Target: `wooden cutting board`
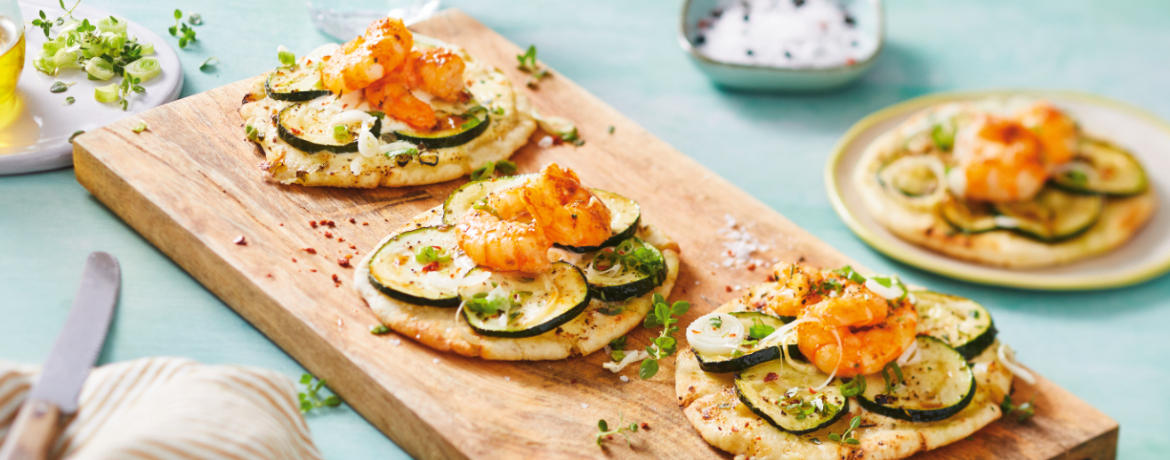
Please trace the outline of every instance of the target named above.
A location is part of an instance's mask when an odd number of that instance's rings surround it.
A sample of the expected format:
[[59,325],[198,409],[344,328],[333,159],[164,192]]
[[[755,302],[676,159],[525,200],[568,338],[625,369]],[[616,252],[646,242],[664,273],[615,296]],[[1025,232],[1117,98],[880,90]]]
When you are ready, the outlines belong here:
[[[356,261],[391,230],[420,211],[436,206],[465,179],[431,186],[392,189],[354,190],[275,185],[262,180],[259,149],[245,140],[237,110],[248,84],[239,82],[172,103],[76,138],[74,159],[78,181],[119,216],[317,376],[325,379],[347,402],[405,450],[418,458],[716,458],[729,456],[708,446],[689,425],[675,401],[673,357],[652,380],[641,381],[630,368],[628,384],[603,368],[604,354],[553,362],[492,362],[435,352],[395,333],[376,337],[367,331],[377,320],[352,288],[353,269],[340,266],[337,259],[351,253]],[[556,72],[536,89],[522,88],[526,76],[514,68],[521,49],[459,11],[449,10],[413,29],[467,48],[476,57],[502,68],[542,112],[575,119],[586,145],[539,148],[540,131],[513,158],[524,172],[534,172],[552,160],[574,169],[591,186],[617,191],[642,203],[645,220],[666,229],[682,246],[681,273],[671,300],[687,299],[694,305],[682,324],[740,295],[734,287],[764,281],[766,268],[723,268],[726,215],[771,247],[755,256],[764,260],[804,260],[817,266],[838,267],[851,261],[744,192],[678,152]],[[1016,398],[1036,396],[1037,416],[1026,424],[1002,419],[968,439],[917,457],[933,459],[1114,459],[1118,432],[1118,423],[1042,377],[1034,387],[1016,381]],[[625,418],[651,427],[634,435],[632,448],[617,439],[602,450],[594,442],[598,418],[616,422],[619,411]],[[631,335],[631,344],[645,345],[653,334],[639,326]],[[137,135],[130,130],[142,119],[150,129]],[[336,223],[312,228],[310,220]]]

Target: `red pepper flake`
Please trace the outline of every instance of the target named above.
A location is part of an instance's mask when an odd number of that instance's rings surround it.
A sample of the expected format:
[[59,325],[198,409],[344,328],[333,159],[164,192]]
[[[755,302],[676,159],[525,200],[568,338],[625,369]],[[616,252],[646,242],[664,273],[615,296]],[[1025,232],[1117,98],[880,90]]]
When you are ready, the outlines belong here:
[[774,381],[778,379],[778,374],[773,372],[769,372],[765,377],[763,381],[768,382]]
[[296,263],[297,261],[297,259],[295,258],[290,259],[292,260],[292,262]]
[[273,275],[270,273],[266,275],[266,277],[271,278],[273,278]]
[[356,246],[352,244],[351,245],[350,243],[349,248],[352,249],[356,250]]
[[331,232],[326,231],[324,234],[325,237],[328,238],[332,238],[333,236]]
[[346,240],[342,237],[340,237],[336,240],[339,242],[343,242]]
[[333,274],[331,278],[334,283],[341,283],[341,281],[337,274]]
[[315,269],[310,269],[310,272],[316,273],[318,271]]
[[317,252],[314,248],[308,247],[310,248],[304,248],[303,251],[309,254],[316,254]]
[[848,58],[846,61],[846,64],[850,66],[854,65],[856,62],[856,60],[852,58]]
[[429,263],[422,268],[422,271],[425,273],[438,270],[440,265],[438,261],[434,261],[434,262]]
[[351,267],[349,259],[345,258],[340,258],[336,262],[342,267],[347,268]]
[[310,221],[309,223],[311,227],[315,229],[316,228],[318,227],[318,223],[315,221]]
[[575,379],[571,379],[570,382],[570,384],[576,384],[577,382],[577,380]]
[[352,217],[347,220],[352,224],[356,224],[356,220]]
[[370,224],[367,222],[363,222],[362,224],[363,226],[367,226]]
[[329,221],[325,221],[325,225],[326,225],[331,228],[335,228],[335,222],[331,220],[327,220]]
[[280,223],[279,226],[283,227],[284,226],[283,223]]
[[810,387],[809,390],[810,394],[816,394],[817,392],[816,390]]
[[733,291],[732,287],[728,285],[728,286],[725,287],[726,292],[731,292]]
[[650,430],[650,427],[647,422],[646,424],[645,422],[641,424],[641,428],[646,431]]
[[746,268],[750,271],[755,271],[757,267],[758,266],[754,263],[752,263]]
[[347,254],[343,257],[348,260],[352,258],[354,256],[350,254]]
[[233,241],[234,244],[239,245],[246,245],[247,243],[245,237],[242,235],[236,237]]

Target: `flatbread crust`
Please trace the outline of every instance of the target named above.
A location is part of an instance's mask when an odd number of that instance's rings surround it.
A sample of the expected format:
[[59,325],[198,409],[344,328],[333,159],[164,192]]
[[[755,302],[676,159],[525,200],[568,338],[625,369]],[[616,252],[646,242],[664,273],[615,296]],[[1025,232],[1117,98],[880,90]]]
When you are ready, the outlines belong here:
[[441,224],[442,207],[436,207],[419,215],[389,235],[364,257],[355,270],[354,285],[381,322],[389,328],[439,351],[449,351],[465,356],[496,360],[555,360],[589,354],[604,347],[611,341],[624,335],[641,323],[652,308],[652,296],[656,293],[668,299],[678,274],[678,245],[660,230],[650,225],[641,225],[636,235],[662,251],[667,267],[667,275],[663,284],[650,293],[627,301],[625,309],[619,315],[609,316],[596,311],[607,304],[595,298],[581,315],[550,332],[537,336],[519,339],[487,337],[474,334],[464,321],[456,317],[456,309],[414,305],[391,298],[381,293],[370,283],[368,265],[373,254],[393,236],[410,229]]
[[956,258],[991,265],[1014,268],[1034,268],[1065,264],[1111,251],[1125,243],[1144,226],[1159,205],[1152,185],[1144,194],[1123,198],[1108,198],[1099,221],[1081,235],[1058,243],[1046,244],[1006,230],[998,230],[972,235],[958,233],[935,210],[925,211],[913,208],[892,196],[877,180],[877,170],[897,155],[906,138],[906,126],[915,129],[935,111],[955,108],[945,106],[920,113],[906,122],[900,127],[881,136],[866,149],[853,178],[868,211],[879,223],[904,240]]
[[[260,166],[268,180],[285,184],[362,188],[393,187],[431,184],[455,179],[468,174],[488,161],[505,160],[526,143],[536,127],[530,102],[523,94],[518,94],[507,77],[496,68],[488,68],[457,46],[443,44],[463,58],[466,65],[464,73],[468,90],[476,101],[489,110],[490,124],[484,133],[467,143],[460,146],[429,150],[439,155],[437,165],[427,165],[414,159],[405,166],[399,166],[394,159],[383,156],[365,157],[357,153],[333,153],[324,151],[310,154],[291,147],[277,136],[275,117],[279,110],[293,103],[268,99],[263,88],[268,74],[253,79],[239,112],[246,124],[254,127],[264,137],[257,141],[267,159]],[[395,123],[391,118],[385,118],[387,125]],[[395,128],[386,125],[384,131]]]
[[[736,455],[736,459],[771,460],[841,460],[848,459],[889,460],[906,458],[916,453],[937,448],[969,436],[1001,416],[999,403],[1010,390],[1012,374],[995,359],[998,341],[972,361],[976,384],[976,393],[968,407],[954,416],[940,422],[916,423],[898,420],[868,412],[855,403],[850,403],[850,412],[833,425],[806,435],[798,436],[779,430],[750,411],[737,397],[734,387],[734,374],[713,374],[702,371],[692,349],[688,347],[680,352],[677,361],[675,380],[678,399],[686,417],[704,439],[713,446]],[[836,443],[827,439],[828,432],[843,433],[854,416],[861,416],[861,427],[852,433],[860,443],[856,445]],[[721,306],[716,312],[745,311],[749,309],[741,298]],[[811,442],[810,438],[819,439],[820,445]]]

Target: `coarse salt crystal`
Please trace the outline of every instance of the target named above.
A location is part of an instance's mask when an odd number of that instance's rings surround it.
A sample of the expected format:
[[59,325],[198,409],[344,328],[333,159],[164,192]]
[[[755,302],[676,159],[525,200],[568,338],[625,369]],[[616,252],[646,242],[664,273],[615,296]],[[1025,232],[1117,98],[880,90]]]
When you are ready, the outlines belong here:
[[542,148],[547,148],[552,146],[553,144],[553,138],[550,136],[545,136],[545,137],[541,139],[538,141],[538,145]]
[[586,403],[581,403],[581,407],[583,408],[587,408],[590,406]]
[[440,359],[436,358],[434,360],[433,358],[433,363],[438,364],[440,361]]
[[623,375],[619,377],[622,382],[629,382],[629,378],[627,376]]

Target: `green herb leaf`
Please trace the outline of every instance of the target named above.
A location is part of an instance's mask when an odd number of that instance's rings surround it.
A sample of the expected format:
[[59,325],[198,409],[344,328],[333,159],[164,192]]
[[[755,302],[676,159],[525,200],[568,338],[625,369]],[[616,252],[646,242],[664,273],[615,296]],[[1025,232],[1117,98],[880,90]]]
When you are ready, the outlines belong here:
[[863,284],[866,282],[866,278],[858,273],[857,273],[851,266],[847,265],[843,267],[834,272],[849,280],[859,284]]
[[348,142],[351,137],[347,126],[342,125],[337,125],[332,128],[332,136],[336,141],[341,142]]
[[386,334],[390,332],[389,328],[382,324],[378,324],[370,328],[370,333],[374,335],[381,335]]
[[885,393],[888,394],[892,393],[897,386],[904,382],[902,370],[896,362],[890,362],[882,369],[881,373],[886,386]]
[[75,103],[75,98],[72,96],[68,96],[70,97],[66,97],[64,106],[65,105],[70,105],[74,103]]
[[844,384],[838,385],[843,396],[850,397],[858,396],[865,393],[867,382],[864,376],[858,375]]
[[296,63],[296,55],[282,46],[278,48],[278,58],[283,66],[294,66]]
[[639,377],[644,380],[649,379],[656,375],[659,369],[657,359],[652,358],[648,358],[643,360],[640,366],[639,373]]
[[1001,409],[1004,414],[1010,416],[1014,416],[1018,422],[1022,423],[1035,415],[1035,407],[1034,403],[1035,395],[1029,401],[1019,405],[1014,405],[1010,394],[1006,396],[1001,404]]
[[1082,171],[1073,169],[1066,172],[1064,175],[1073,182],[1078,185],[1083,186],[1087,184],[1089,179],[1087,174]]
[[945,125],[941,123],[934,126],[931,132],[931,136],[933,141],[938,148],[944,151],[950,151],[953,147],[955,139],[955,127],[952,122]]
[[608,134],[613,134],[615,130],[615,127],[613,126],[609,126],[607,129]]
[[537,51],[535,45],[530,45],[525,53],[516,56],[519,62],[518,69],[527,72],[531,72],[536,70],[536,57]]
[[621,336],[609,342],[609,346],[613,349],[618,350],[624,349],[626,345],[627,341],[627,336]]
[[714,316],[709,319],[710,324],[713,328],[717,329],[721,328],[723,323],[722,318],[718,316]]
[[517,166],[514,162],[507,160],[502,160],[495,162],[495,170],[501,174],[506,176],[515,174],[517,171]]
[[63,82],[59,81],[55,81],[50,88],[50,92],[55,93],[60,93],[66,91],[73,83],[67,84]]
[[452,256],[445,254],[444,250],[440,247],[430,246],[425,246],[416,251],[416,261],[421,264],[428,264],[433,262],[446,263],[452,260]]

